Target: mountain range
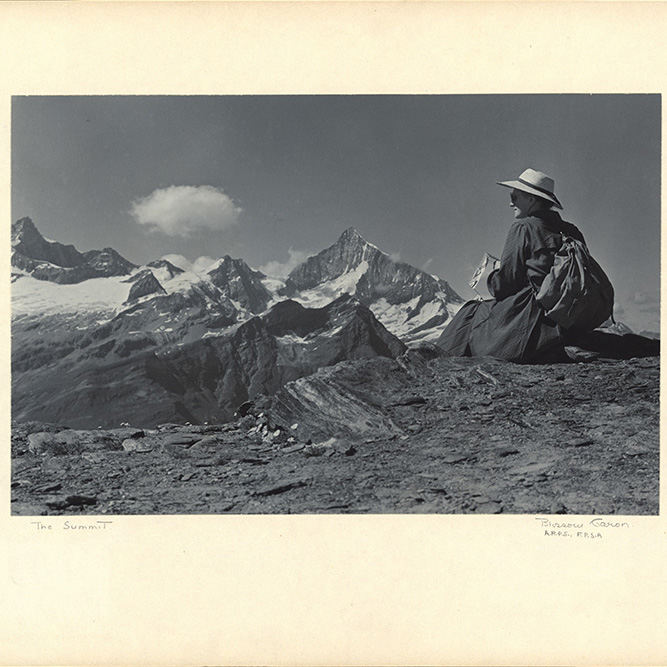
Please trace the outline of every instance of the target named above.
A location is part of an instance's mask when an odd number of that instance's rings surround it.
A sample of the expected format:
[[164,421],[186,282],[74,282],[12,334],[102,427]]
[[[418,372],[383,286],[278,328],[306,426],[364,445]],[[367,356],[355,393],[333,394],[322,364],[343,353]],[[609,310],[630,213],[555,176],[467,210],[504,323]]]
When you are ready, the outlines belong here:
[[37,420],[64,423],[77,428],[111,427],[123,421],[146,427],[170,421],[229,421],[244,402],[263,394],[272,394],[291,381],[345,360],[402,355],[409,346],[436,340],[463,301],[445,281],[389,257],[351,228],[344,231],[335,244],[297,266],[284,281],[272,278],[227,255],[202,272],[186,271],[161,258],[137,267],[111,248],[81,252],[73,246],[45,239],[28,217],[12,224],[12,415],[16,421]]

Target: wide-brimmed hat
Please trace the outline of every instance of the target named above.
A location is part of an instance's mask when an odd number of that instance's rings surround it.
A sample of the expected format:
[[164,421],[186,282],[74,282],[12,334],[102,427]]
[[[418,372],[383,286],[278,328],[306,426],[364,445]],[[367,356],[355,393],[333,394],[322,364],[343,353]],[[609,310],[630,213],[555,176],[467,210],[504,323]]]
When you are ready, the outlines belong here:
[[548,200],[559,209],[563,208],[554,193],[554,180],[542,172],[530,168],[523,171],[517,180],[502,182],[497,182],[499,185],[523,191]]

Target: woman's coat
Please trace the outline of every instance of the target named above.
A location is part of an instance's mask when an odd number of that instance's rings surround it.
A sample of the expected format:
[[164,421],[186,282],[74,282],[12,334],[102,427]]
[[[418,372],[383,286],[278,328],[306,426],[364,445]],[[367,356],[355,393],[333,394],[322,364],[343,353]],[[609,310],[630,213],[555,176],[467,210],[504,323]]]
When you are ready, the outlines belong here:
[[487,286],[494,299],[469,301],[458,312],[436,343],[452,356],[491,356],[515,362],[547,362],[559,360],[563,353],[562,333],[558,326],[549,320],[535,299],[535,295],[552,266],[554,256],[562,243],[562,233],[584,241],[582,233],[572,224],[563,220],[555,210],[542,210],[527,218],[516,220],[510,228],[498,269],[489,274]]

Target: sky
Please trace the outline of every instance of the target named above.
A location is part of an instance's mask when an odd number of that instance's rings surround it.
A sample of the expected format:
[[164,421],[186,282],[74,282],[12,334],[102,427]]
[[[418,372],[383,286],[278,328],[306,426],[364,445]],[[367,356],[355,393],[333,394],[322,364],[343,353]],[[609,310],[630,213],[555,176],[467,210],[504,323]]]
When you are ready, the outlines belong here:
[[512,219],[508,190],[495,182],[514,179],[528,166],[545,172],[555,180],[555,192],[564,207],[561,216],[580,227],[592,253],[608,273],[616,290],[616,318],[636,330],[659,331],[661,135],[661,99],[659,95],[555,95],[147,96],[29,96],[12,98],[12,220],[29,215],[45,238],[75,245],[81,251],[111,247],[137,265],[164,257],[199,266],[228,254],[272,275],[284,275],[300,261],[334,243],[346,228],[353,227],[387,254],[446,280],[464,299],[475,297],[467,282],[486,251],[499,257]]

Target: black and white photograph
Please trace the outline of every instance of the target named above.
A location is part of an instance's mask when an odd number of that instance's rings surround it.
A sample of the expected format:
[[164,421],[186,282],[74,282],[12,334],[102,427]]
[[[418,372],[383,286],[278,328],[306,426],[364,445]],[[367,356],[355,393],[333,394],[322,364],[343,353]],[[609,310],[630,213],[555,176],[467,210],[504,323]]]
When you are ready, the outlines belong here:
[[515,666],[666,665],[666,539],[660,348],[665,242],[663,212],[667,4],[659,2],[495,1],[58,1],[0,2],[0,198],[8,224],[0,258],[5,278],[0,402],[6,448],[0,471],[0,597],[0,665]]
[[12,101],[12,513],[16,515],[241,514],[445,514],[654,515],[658,514],[661,98],[658,94],[405,95],[13,96]]

